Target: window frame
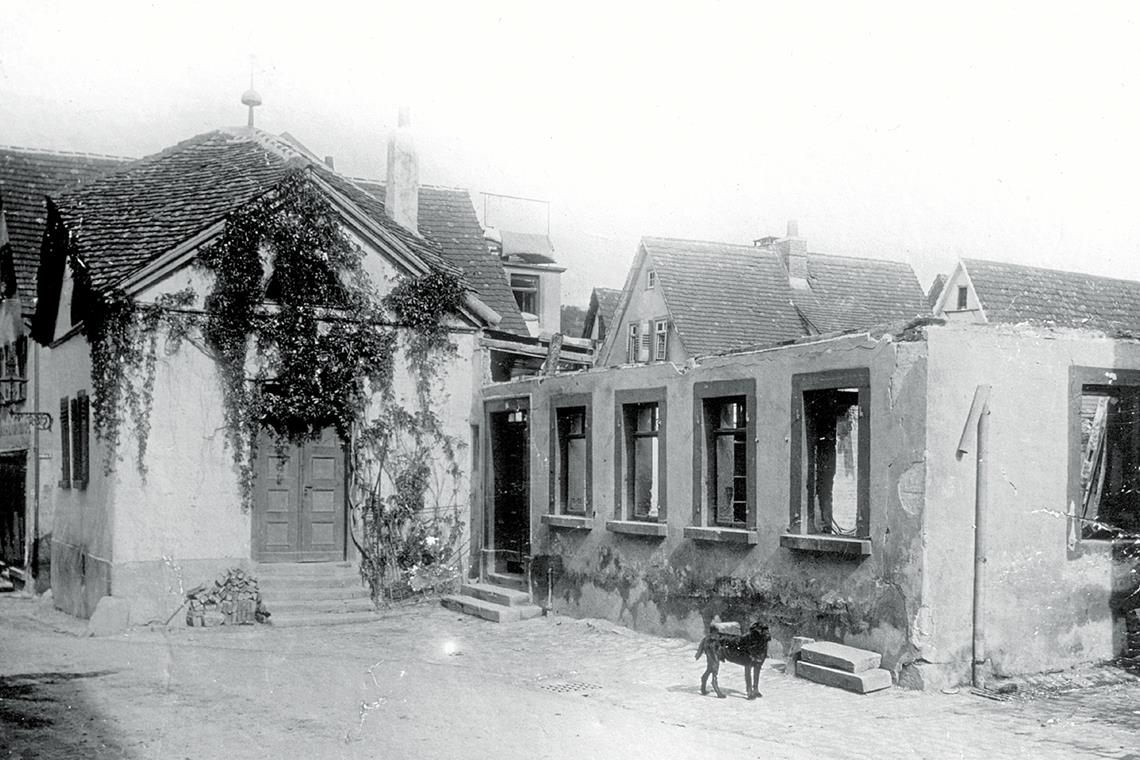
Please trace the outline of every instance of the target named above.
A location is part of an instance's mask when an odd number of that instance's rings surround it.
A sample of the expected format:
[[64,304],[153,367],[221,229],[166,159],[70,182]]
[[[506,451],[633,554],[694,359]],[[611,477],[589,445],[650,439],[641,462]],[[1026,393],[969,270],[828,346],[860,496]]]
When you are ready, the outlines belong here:
[[[593,479],[592,462],[593,458],[592,439],[593,426],[592,421],[592,394],[582,393],[580,394],[564,394],[552,397],[549,404],[550,414],[549,424],[550,428],[549,498],[548,513],[578,517],[591,517],[594,512],[594,500],[592,496]],[[559,425],[560,412],[580,408],[583,412],[583,432],[581,436],[585,441],[585,483],[583,496],[584,506],[581,512],[567,510],[563,495],[565,473],[563,469],[563,446],[565,441],[569,440],[569,436],[564,436]]]
[[[524,313],[538,315],[541,307],[540,302],[541,279],[539,275],[513,272],[509,274],[509,285],[519,310]],[[533,301],[534,311],[529,311],[525,309],[519,299],[520,293],[530,297]],[[524,278],[529,281],[533,280],[533,287],[529,285],[516,285],[515,278]]]
[[[750,378],[739,380],[705,381],[695,383],[693,387],[693,510],[692,523],[695,527],[754,531],[757,527],[757,491],[756,430],[757,426],[756,379]],[[716,521],[716,508],[713,490],[715,485],[711,477],[715,447],[710,445],[716,430],[710,428],[708,409],[711,402],[744,399],[746,419],[745,427],[746,517],[744,524],[723,524]]]
[[[789,516],[787,535],[853,542],[870,542],[870,477],[871,443],[873,423],[870,406],[871,377],[869,367],[862,367],[793,374],[791,386],[791,410]],[[857,501],[855,536],[809,532],[805,513],[807,506],[807,430],[804,406],[804,393],[810,391],[837,390],[854,387],[858,394],[859,419],[857,447],[856,495]]]
[[1068,420],[1068,444],[1067,503],[1073,505],[1074,513],[1068,517],[1070,537],[1074,538],[1073,544],[1103,545],[1134,543],[1134,539],[1100,536],[1085,536],[1081,518],[1076,512],[1083,497],[1080,474],[1082,457],[1081,432],[1081,400],[1086,386],[1135,388],[1140,393],[1140,370],[1080,365],[1071,365],[1069,371]]
[[967,286],[958,286],[957,293],[956,310],[961,311],[968,310],[968,300],[969,290]]
[[[669,324],[668,317],[663,317],[652,320],[653,330],[653,348],[652,361],[666,361],[668,352],[668,344]],[[659,343],[662,344],[659,351]]]
[[658,279],[656,271],[651,267],[647,270],[646,285],[645,289],[649,290],[657,288]]
[[[665,524],[667,520],[667,461],[668,457],[667,434],[668,421],[667,392],[664,386],[640,389],[616,390],[614,401],[615,420],[614,453],[614,520],[650,524],[656,523]],[[656,518],[636,517],[634,499],[626,499],[630,485],[626,470],[630,460],[627,450],[631,449],[636,438],[649,436],[632,434],[626,423],[627,408],[657,403],[658,425],[655,433],[658,443],[658,490],[657,499],[658,513]]]

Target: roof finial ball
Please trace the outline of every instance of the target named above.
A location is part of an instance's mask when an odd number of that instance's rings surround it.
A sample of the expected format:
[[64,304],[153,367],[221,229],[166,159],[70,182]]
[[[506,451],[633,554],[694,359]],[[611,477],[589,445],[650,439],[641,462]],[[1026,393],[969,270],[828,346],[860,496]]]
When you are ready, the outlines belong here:
[[262,99],[259,93],[253,89],[251,80],[251,87],[242,94],[241,102],[248,107],[248,121],[247,126],[252,129],[254,126],[254,108],[262,104]]

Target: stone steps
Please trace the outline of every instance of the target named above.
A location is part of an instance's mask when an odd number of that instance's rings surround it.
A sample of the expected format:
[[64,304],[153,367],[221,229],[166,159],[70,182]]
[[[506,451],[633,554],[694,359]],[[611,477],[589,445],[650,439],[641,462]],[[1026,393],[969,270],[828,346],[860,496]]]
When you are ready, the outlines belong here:
[[890,671],[880,668],[881,654],[832,642],[804,641],[795,654],[795,675],[814,682],[862,694],[888,688],[894,684]]
[[530,605],[531,601],[528,593],[512,588],[508,588],[487,583],[465,583],[461,588],[462,595],[499,605],[508,607]]
[[543,610],[538,606],[528,603],[505,605],[463,594],[444,596],[441,600],[441,605],[451,610],[478,617],[495,623],[506,623],[529,619],[540,616]]
[[799,659],[796,663],[796,675],[811,681],[825,685],[840,688],[857,693],[863,694],[891,687],[893,683],[891,673],[885,669],[877,668],[856,673],[826,667]]
[[362,582],[357,568],[354,564],[345,562],[324,563],[277,563],[257,565],[251,572],[257,578],[264,603],[270,613],[270,623],[277,627],[329,625],[369,622],[378,618],[370,596],[370,591]]

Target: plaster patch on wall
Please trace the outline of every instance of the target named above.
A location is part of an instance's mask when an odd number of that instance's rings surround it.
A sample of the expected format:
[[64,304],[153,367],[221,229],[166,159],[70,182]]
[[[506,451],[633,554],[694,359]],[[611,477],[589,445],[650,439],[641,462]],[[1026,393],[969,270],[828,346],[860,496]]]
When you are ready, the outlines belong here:
[[920,514],[924,504],[925,490],[925,478],[926,468],[925,461],[921,460],[911,464],[898,480],[897,491],[901,508],[909,515],[916,516]]

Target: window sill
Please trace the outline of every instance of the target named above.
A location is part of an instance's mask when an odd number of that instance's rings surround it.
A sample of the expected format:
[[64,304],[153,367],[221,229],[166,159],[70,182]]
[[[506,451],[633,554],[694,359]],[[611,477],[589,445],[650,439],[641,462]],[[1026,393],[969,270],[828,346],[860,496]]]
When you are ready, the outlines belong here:
[[780,546],[790,549],[800,551],[838,554],[848,556],[869,556],[871,552],[871,541],[866,539],[826,534],[799,534],[785,533],[780,536]]
[[759,536],[757,531],[737,528],[719,527],[707,527],[689,526],[684,528],[684,538],[702,541],[754,545],[758,543]]
[[540,516],[541,523],[546,525],[551,528],[558,528],[584,530],[592,530],[594,522],[593,518],[579,515],[561,514],[551,514],[547,513]]
[[665,537],[667,533],[667,524],[658,522],[609,520],[605,525],[607,531],[621,534],[655,537]]

